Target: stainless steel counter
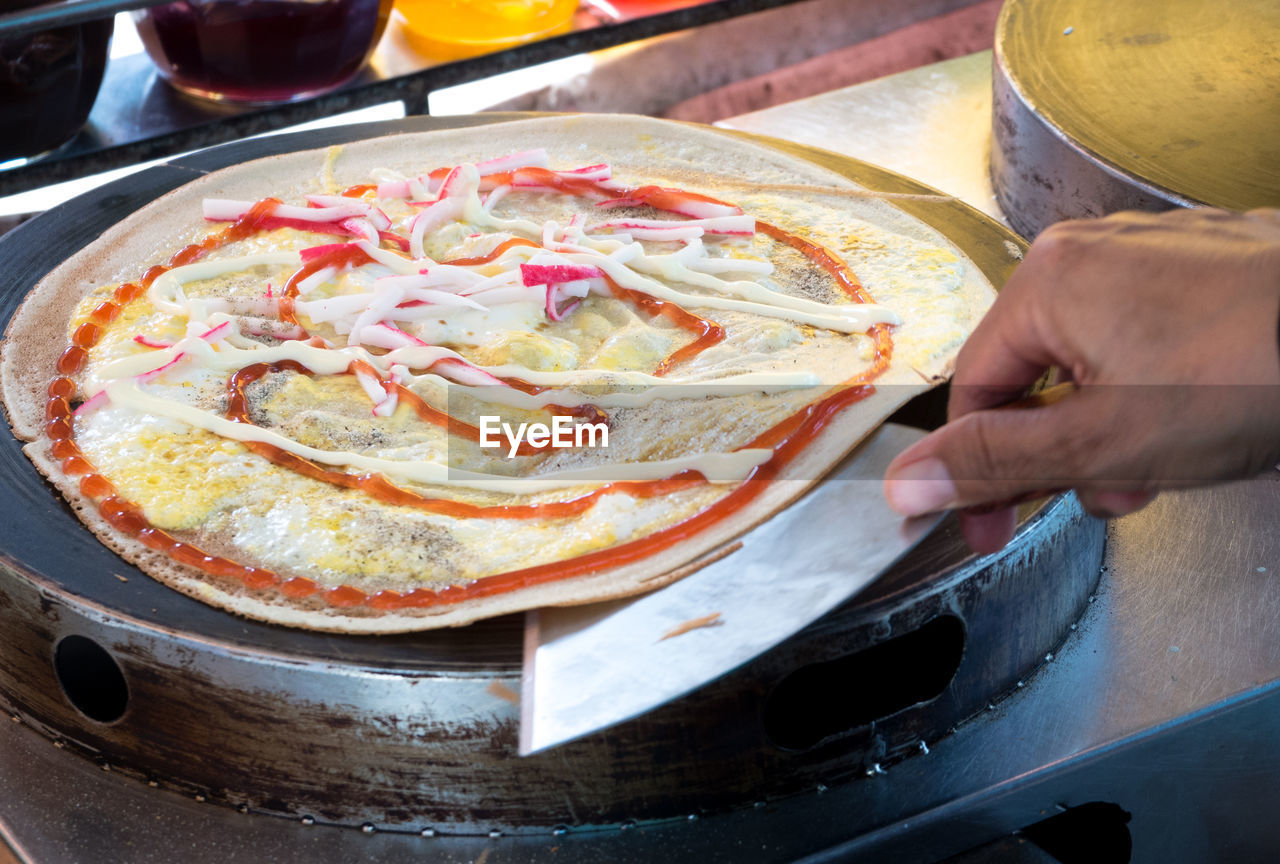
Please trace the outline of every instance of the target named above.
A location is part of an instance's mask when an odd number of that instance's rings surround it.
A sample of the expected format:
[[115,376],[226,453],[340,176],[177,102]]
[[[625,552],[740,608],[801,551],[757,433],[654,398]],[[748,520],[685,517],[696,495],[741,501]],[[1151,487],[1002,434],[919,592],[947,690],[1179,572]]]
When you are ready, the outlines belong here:
[[[412,49],[395,21],[387,30],[369,66],[354,79],[330,93],[292,103],[272,106],[215,105],[184,97],[157,77],[151,62],[141,53],[112,60],[87,125],[76,138],[45,159],[0,171],[0,196],[267,132],[389,102],[402,102],[407,114],[426,114],[433,91],[502,74],[524,77],[531,66],[616,46],[612,53],[643,52],[662,41],[664,62],[649,62],[613,87],[597,86],[591,110],[656,114],[672,103],[723,84],[859,42],[964,5],[971,0],[815,0],[622,0],[583,4],[571,32],[476,57],[440,62]],[[483,110],[487,104],[472,104],[467,111]]]

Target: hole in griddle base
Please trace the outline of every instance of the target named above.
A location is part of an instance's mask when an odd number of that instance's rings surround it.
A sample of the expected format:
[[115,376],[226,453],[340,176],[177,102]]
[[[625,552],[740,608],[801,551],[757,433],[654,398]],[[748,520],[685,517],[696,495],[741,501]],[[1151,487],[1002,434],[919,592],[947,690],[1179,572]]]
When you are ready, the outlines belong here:
[[93,640],[79,635],[71,635],[62,639],[56,646],[54,660],[55,673],[66,698],[78,710],[90,719],[104,723],[114,722],[124,714],[128,703],[128,687],[120,668],[108,652]]
[[1128,826],[1132,815],[1115,803],[1096,801],[1077,806],[1023,829],[1019,833],[1062,864],[1128,864],[1132,856],[1132,838]]
[[790,673],[771,691],[764,708],[764,730],[774,745],[787,750],[805,750],[828,738],[853,731],[912,706],[932,700],[946,689],[959,667],[964,645],[964,627],[956,616],[941,615],[910,632],[837,659],[805,666]]

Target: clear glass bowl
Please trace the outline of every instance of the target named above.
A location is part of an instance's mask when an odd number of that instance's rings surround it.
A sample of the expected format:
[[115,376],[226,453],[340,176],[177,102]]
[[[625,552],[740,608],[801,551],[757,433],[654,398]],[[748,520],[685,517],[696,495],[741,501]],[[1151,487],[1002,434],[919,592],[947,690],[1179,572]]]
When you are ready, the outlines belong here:
[[[20,164],[50,152],[73,138],[85,124],[102,82],[114,21],[109,19],[21,35],[0,38],[0,135],[0,165]],[[18,9],[38,4],[39,0],[32,0],[12,7]]]
[[382,34],[391,10],[392,0],[182,0],[133,13],[140,37],[159,74],[180,90],[209,100],[254,104],[280,103],[306,98],[336,88],[354,76],[367,61]]

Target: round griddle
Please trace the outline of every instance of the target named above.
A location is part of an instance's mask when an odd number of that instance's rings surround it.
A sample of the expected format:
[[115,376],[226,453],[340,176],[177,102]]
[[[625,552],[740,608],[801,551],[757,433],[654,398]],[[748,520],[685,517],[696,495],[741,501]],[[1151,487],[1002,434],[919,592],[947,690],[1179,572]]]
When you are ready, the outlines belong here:
[[[45,484],[12,439],[0,451],[0,487],[15,505],[0,528],[0,549],[34,575],[42,575],[68,592],[149,626],[170,627],[177,623],[192,636],[258,651],[298,652],[339,662],[438,670],[510,669],[520,664],[523,623],[519,615],[481,622],[471,627],[403,636],[352,637],[303,631],[243,620],[165,588],[119,558],[84,528],[58,495]],[[6,324],[27,292],[45,274],[125,216],[201,174],[252,159],[389,134],[476,125],[477,118],[417,118],[255,139],[211,149],[125,178],[74,199],[19,227],[0,242],[0,272],[6,273],[6,293],[0,300],[0,319]],[[1021,242],[962,203],[906,201],[903,208],[940,229],[971,257],[993,284],[1002,284],[1016,262],[1005,242]],[[874,166],[786,142],[771,141],[774,146],[836,170],[872,188],[893,192],[932,191]],[[479,122],[499,122],[528,116],[514,113],[478,117]],[[102,573],[124,575],[129,581],[101,579]]]
[[1207,205],[1237,210],[1280,206],[1280,5],[1272,0],[1121,2],[1106,0],[1008,0],[1001,12],[995,36],[995,116],[992,173],[998,200],[1014,226],[1030,237],[1057,220],[1133,208],[1156,210],[1179,206]]
[[[910,753],[924,738],[935,739],[1032,669],[1079,615],[1098,576],[1103,532],[1068,495],[1023,509],[1016,541],[998,555],[974,559],[950,520],[870,591],[734,674],[631,723],[531,758],[515,759],[523,618],[511,615],[462,628],[392,636],[343,636],[303,631],[240,619],[161,586],[97,542],[9,438],[0,445],[0,492],[8,501],[0,539],[0,704],[54,740],[109,767],[207,800],[271,814],[395,830],[442,826],[445,831],[550,830],[555,824],[598,825],[740,805],[850,777]],[[254,158],[394,133],[502,122],[524,115],[485,115],[465,118],[418,118],[250,140],[195,154],[106,185],[36,218],[0,240],[0,270],[9,277],[0,312],[6,322],[25,294],[45,273],[127,214],[204,172]],[[1018,238],[958,200],[907,200],[900,205],[950,238],[998,286],[1021,254]],[[879,675],[870,686],[894,696],[870,703],[882,714],[835,716],[831,728],[809,728],[794,713],[831,676]],[[871,165],[810,148],[757,136],[756,140],[837,171],[872,189],[924,194],[933,191]],[[904,408],[898,420],[938,423],[943,403],[937,391]],[[882,676],[898,663],[902,687]]]

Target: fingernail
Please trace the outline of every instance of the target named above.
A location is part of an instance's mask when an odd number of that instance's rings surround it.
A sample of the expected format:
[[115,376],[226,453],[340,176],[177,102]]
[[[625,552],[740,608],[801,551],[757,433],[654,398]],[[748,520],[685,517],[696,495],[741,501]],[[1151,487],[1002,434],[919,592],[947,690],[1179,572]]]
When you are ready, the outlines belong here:
[[947,509],[956,502],[956,489],[944,463],[937,458],[927,458],[909,464],[895,471],[891,479],[886,479],[885,490],[886,498],[891,508],[904,515],[913,516]]

